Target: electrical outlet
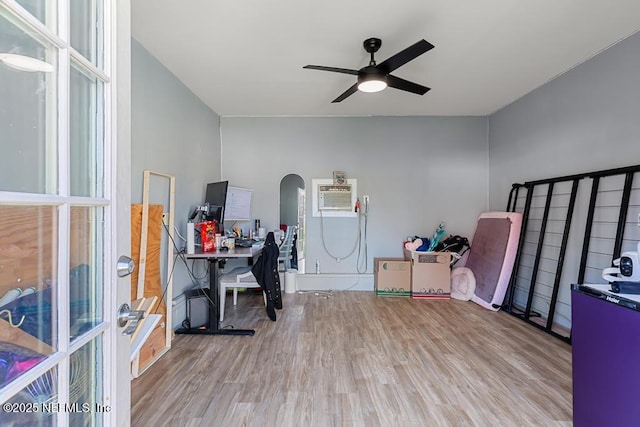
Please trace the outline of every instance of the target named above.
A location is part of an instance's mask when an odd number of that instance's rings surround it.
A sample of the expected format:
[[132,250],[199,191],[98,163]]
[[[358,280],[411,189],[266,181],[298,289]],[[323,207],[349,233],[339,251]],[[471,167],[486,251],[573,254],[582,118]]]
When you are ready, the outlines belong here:
[[163,212],[162,216],[162,220],[163,224],[168,226],[169,222],[169,214],[165,212]]
[[[365,205],[368,205],[369,203],[369,195],[364,195],[363,197],[363,201]],[[639,219],[640,221],[640,217],[639,215]]]

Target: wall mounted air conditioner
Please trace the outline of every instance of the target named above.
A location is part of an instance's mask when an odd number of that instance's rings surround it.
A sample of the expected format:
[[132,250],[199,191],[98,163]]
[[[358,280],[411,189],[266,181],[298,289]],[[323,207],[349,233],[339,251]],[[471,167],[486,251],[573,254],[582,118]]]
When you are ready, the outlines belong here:
[[325,210],[342,211],[350,211],[352,208],[352,185],[348,184],[344,185],[336,185],[330,184],[328,185],[320,185],[318,189],[318,210],[325,211]]
[[347,179],[347,183],[340,185],[335,184],[332,179],[312,179],[313,217],[323,216],[324,217],[357,217],[355,210],[357,196],[356,179]]

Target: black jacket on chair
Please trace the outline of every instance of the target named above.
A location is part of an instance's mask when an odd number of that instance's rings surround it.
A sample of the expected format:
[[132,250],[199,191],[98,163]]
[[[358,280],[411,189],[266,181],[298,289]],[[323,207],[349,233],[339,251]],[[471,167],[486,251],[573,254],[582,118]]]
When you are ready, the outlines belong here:
[[266,310],[270,319],[276,321],[276,314],[275,309],[282,309],[281,288],[280,280],[278,270],[278,266],[279,248],[276,243],[273,232],[269,232],[266,237],[262,253],[255,262],[251,270],[257,281],[266,293],[267,303]]

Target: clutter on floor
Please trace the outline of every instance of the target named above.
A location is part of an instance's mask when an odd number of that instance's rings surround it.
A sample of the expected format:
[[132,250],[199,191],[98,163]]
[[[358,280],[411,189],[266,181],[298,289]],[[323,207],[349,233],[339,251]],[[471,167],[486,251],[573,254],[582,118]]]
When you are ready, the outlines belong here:
[[456,299],[466,301],[470,300],[488,309],[495,311],[500,309],[509,283],[519,242],[522,217],[520,213],[504,212],[490,212],[481,214],[478,220],[472,243],[466,237],[459,235],[450,235],[445,239],[446,231],[444,222],[439,224],[431,237],[412,236],[403,243],[403,258],[374,258],[374,288],[378,296],[410,296],[415,299]]
[[469,301],[474,295],[476,284],[475,276],[470,268],[466,267],[458,267],[451,270],[451,298],[465,301]]

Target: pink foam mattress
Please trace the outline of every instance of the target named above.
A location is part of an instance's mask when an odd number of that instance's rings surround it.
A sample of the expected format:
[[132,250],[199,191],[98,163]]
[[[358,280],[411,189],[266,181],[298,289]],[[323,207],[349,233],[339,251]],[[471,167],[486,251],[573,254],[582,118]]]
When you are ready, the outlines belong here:
[[475,294],[470,300],[490,310],[498,311],[502,305],[510,280],[518,247],[523,214],[508,212],[488,212],[480,215],[471,244],[471,248],[465,264],[474,274],[476,282]]

